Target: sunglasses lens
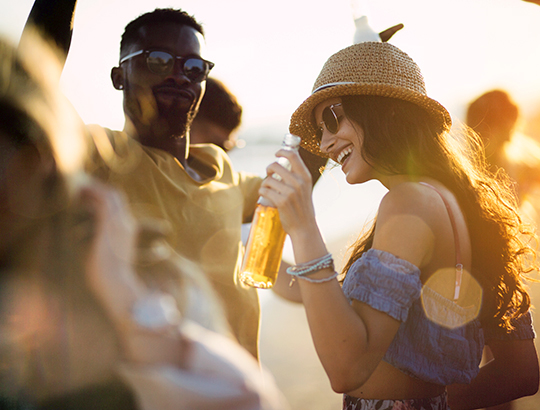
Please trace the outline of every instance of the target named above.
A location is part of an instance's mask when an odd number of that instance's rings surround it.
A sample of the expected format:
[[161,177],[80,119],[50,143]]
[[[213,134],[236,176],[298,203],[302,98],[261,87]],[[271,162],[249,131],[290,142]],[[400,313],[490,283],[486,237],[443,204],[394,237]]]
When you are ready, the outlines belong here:
[[339,123],[338,125],[338,120],[334,112],[333,111],[330,107],[326,107],[323,111],[322,115],[322,119],[328,131],[334,134],[338,131]]
[[185,60],[183,67],[183,72],[186,77],[190,79],[190,81],[196,82],[200,82],[204,80],[209,71],[209,67],[207,63],[203,60],[198,58],[189,58]]
[[153,51],[148,54],[147,61],[148,68],[154,73],[160,75],[167,74],[172,70],[174,63],[174,57],[170,54],[166,52],[160,51]]

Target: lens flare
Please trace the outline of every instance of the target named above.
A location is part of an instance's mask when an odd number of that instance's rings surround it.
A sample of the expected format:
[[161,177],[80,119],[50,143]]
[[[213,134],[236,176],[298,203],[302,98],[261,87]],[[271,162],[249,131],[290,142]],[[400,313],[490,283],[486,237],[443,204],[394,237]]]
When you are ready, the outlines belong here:
[[421,296],[422,304],[426,317],[435,323],[441,326],[452,329],[465,325],[478,317],[480,311],[482,299],[482,288],[473,276],[468,271],[463,270],[461,281],[461,288],[458,299],[454,300],[455,289],[456,285],[456,267],[451,267],[438,270],[427,280],[422,289]]

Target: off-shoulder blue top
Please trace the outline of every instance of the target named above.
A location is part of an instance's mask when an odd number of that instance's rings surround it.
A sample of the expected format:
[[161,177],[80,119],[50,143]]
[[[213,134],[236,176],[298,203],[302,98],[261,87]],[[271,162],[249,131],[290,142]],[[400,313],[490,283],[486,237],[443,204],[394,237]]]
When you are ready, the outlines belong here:
[[[516,329],[510,334],[490,329],[483,330],[478,319],[459,321],[470,316],[470,312],[426,287],[424,289],[420,279],[420,270],[414,265],[391,254],[380,250],[370,249],[351,266],[343,283],[343,291],[350,302],[354,299],[368,304],[375,309],[381,311],[402,322],[394,339],[386,353],[383,360],[411,376],[430,382],[445,385],[456,383],[469,383],[478,373],[485,338],[500,338],[531,339],[535,336],[532,326],[530,314],[523,316],[515,323]],[[466,324],[456,327],[446,327],[431,321],[424,312],[421,297],[423,291],[423,299],[428,298],[450,322],[456,320]]]

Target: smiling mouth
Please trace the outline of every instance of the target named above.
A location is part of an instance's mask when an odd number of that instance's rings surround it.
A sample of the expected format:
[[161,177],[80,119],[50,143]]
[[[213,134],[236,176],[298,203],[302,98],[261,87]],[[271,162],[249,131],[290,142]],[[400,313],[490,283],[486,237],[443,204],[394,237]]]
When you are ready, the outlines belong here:
[[349,157],[353,150],[353,147],[351,146],[347,147],[347,148],[340,152],[341,153],[337,156],[336,161],[337,162],[342,165],[348,157]]

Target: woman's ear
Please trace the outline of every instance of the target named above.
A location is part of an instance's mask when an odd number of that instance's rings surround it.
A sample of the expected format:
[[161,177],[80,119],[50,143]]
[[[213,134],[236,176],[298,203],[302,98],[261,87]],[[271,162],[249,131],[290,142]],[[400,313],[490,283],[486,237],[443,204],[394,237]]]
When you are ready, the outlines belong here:
[[113,67],[111,70],[111,78],[114,88],[118,90],[123,90],[124,88],[124,73],[122,68],[120,67]]

